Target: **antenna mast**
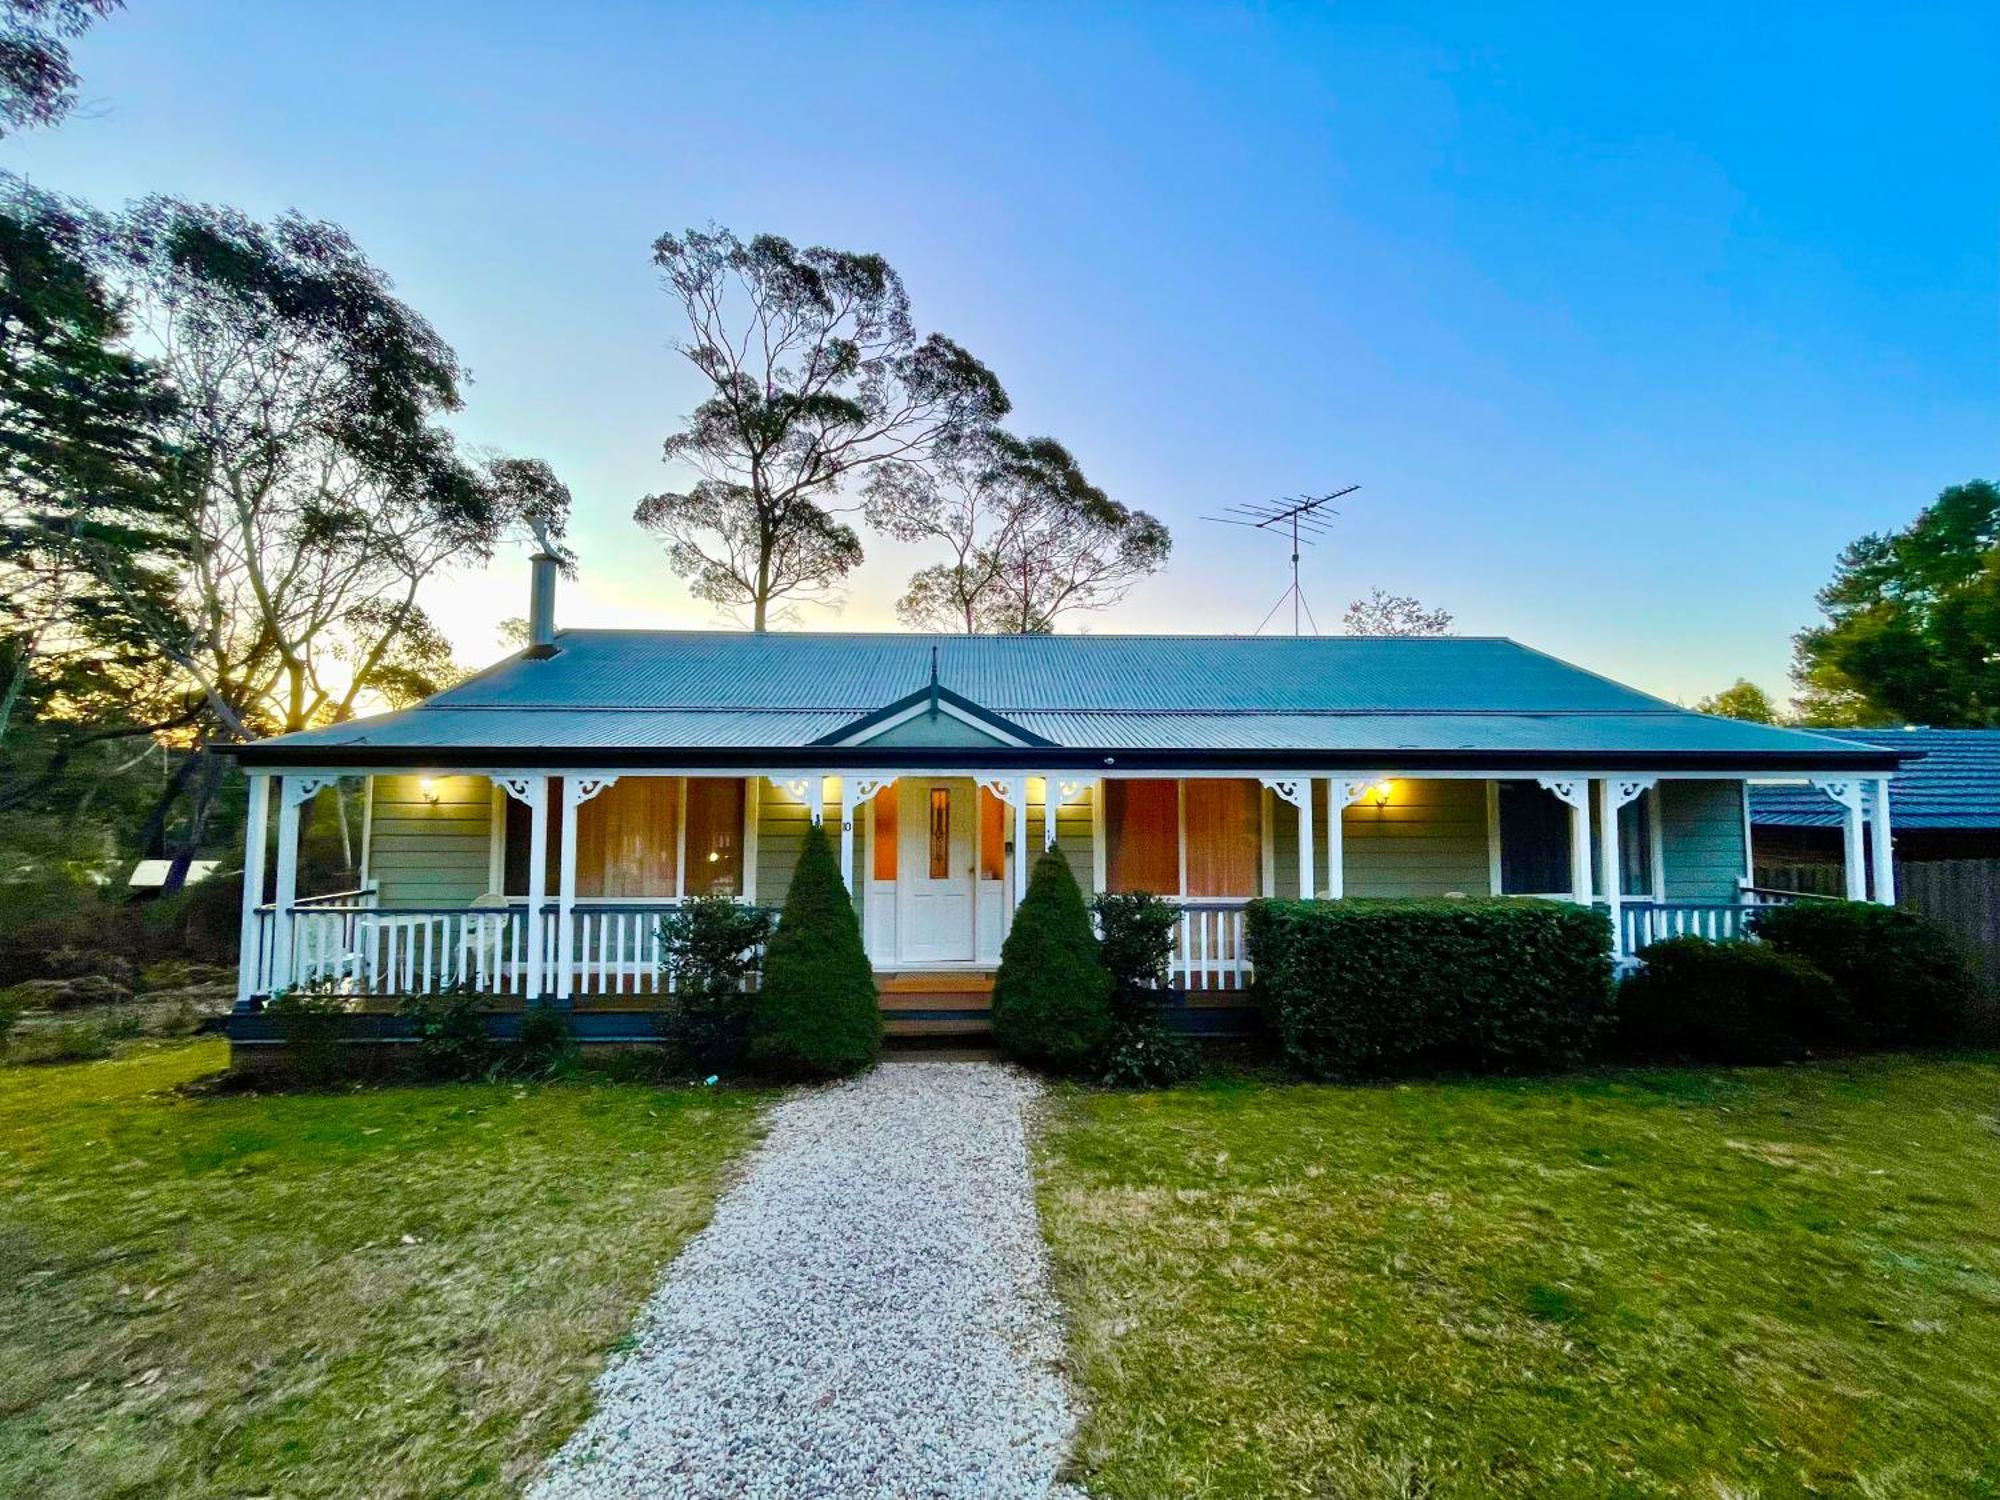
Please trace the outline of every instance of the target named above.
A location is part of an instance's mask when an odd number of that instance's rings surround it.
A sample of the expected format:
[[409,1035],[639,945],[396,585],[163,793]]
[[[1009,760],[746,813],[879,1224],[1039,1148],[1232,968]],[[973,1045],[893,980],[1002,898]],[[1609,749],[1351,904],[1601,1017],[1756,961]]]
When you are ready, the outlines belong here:
[[1289,598],[1292,605],[1295,637],[1301,634],[1301,611],[1318,635],[1317,624],[1304,600],[1300,582],[1300,545],[1311,545],[1330,531],[1326,518],[1340,514],[1329,508],[1331,502],[1359,490],[1357,483],[1323,495],[1291,497],[1279,502],[1260,502],[1222,507],[1231,514],[1202,517],[1212,522],[1242,526],[1290,538],[1290,584],[1253,633],[1259,633]]

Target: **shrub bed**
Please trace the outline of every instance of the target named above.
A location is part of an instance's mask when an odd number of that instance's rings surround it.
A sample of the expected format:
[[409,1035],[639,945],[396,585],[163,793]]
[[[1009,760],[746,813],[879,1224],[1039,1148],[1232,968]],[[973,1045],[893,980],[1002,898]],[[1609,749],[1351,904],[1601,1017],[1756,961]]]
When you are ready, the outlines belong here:
[[1889,1047],[1951,1042],[1963,1035],[1977,986],[1963,954],[1941,927],[1915,914],[1871,903],[1836,901],[1802,901],[1758,910],[1751,922],[1755,935],[1776,950],[1803,958],[1829,976],[1852,1013],[1860,1046]]
[[1853,1015],[1840,991],[1823,972],[1804,959],[1760,943],[1681,937],[1654,944],[1639,952],[1640,967],[1622,981],[1618,994],[1620,1047],[1626,1054],[1647,1059],[1753,1064],[1795,1060],[1817,1052],[1853,1045],[1857,1035]]
[[1507,1071],[1569,1066],[1592,1056],[1612,1019],[1610,928],[1604,914],[1566,903],[1511,899],[1414,901],[1254,901],[1248,908],[1247,929],[1258,998],[1291,1067],[1315,1079],[1378,1076],[1420,1068],[1459,1067]]

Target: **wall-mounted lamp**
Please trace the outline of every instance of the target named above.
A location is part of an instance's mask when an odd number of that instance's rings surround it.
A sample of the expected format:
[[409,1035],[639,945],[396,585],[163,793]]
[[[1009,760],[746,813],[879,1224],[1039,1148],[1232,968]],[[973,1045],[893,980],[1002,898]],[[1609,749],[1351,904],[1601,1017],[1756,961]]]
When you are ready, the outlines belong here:
[[440,801],[440,792],[436,779],[431,777],[424,777],[419,780],[418,788],[421,796],[426,803],[435,806]]
[[1392,797],[1394,789],[1393,781],[1385,779],[1374,784],[1371,791],[1375,805],[1379,808],[1386,807]]

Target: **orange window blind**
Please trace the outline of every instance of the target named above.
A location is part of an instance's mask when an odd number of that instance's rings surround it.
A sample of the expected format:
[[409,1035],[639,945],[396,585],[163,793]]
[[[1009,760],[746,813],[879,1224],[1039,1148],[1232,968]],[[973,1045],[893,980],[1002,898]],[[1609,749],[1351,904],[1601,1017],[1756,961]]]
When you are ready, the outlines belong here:
[[626,776],[577,808],[576,895],[584,897],[671,897],[676,894],[680,778],[668,776]]
[[1186,831],[1187,893],[1193,897],[1250,897],[1258,894],[1261,860],[1261,789],[1256,781],[1229,779],[1191,779],[1186,782],[1184,809]]
[[1006,804],[983,785],[978,791],[979,825],[979,868],[981,879],[1002,880],[1005,876]]
[[1163,780],[1106,779],[1105,784],[1106,887],[1113,891],[1147,891],[1168,896],[1179,892],[1179,793],[1175,782]]
[[893,784],[879,790],[873,800],[873,822],[871,856],[873,878],[878,881],[894,881],[897,875],[897,846],[898,838],[897,805],[899,788]]
[[689,896],[711,894],[737,895],[742,891],[745,788],[741,778],[688,778],[686,785],[686,892]]

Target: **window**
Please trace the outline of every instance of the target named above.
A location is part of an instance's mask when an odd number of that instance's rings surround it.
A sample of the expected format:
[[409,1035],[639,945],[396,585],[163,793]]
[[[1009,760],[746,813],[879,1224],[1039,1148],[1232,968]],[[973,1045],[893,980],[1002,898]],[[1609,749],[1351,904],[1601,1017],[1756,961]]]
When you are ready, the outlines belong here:
[[[519,801],[496,787],[493,794],[500,798],[504,808],[503,894],[524,898],[528,893],[531,820],[529,809]],[[547,848],[545,864],[545,890],[552,899],[557,892],[560,875],[559,853],[563,783],[561,779],[551,777],[547,789]]]
[[978,791],[979,825],[979,877],[988,880],[1001,880],[1005,879],[1006,804],[983,785]]
[[587,898],[663,899],[677,895],[681,779],[667,776],[625,776],[577,807],[576,896]]
[[1115,778],[1103,782],[1106,888],[1112,891],[1147,891],[1164,895],[1178,895],[1180,888],[1179,788],[1174,781]]
[[873,800],[873,818],[871,856],[873,878],[878,881],[894,881],[897,876],[897,843],[898,839],[897,806],[900,788],[893,784],[879,790]]
[[[739,894],[742,888],[745,791],[742,779],[627,775],[577,807],[575,893],[580,899],[670,899],[681,893],[680,863],[684,844],[686,863],[685,894]],[[504,873],[506,895],[526,896],[530,830],[527,808],[511,797],[506,799]],[[545,888],[552,900],[560,889],[562,781],[549,779],[549,825]]]
[[688,778],[686,782],[686,831],[685,848],[687,863],[685,893],[689,896],[716,894],[737,895],[742,891],[745,785],[740,778]]
[[1567,893],[1571,888],[1570,852],[1571,808],[1535,782],[1509,781],[1498,783],[1497,791],[1502,893],[1511,895]]
[[1184,786],[1184,803],[1187,893],[1191,897],[1251,897],[1258,894],[1261,873],[1262,793],[1259,782],[1233,779],[1189,779]]
[[933,787],[929,795],[928,848],[928,877],[935,880],[948,879],[950,874],[951,790],[945,787]]
[[1622,808],[1618,812],[1618,838],[1621,894],[1626,896],[1650,897],[1654,894],[1652,856],[1652,792],[1645,792]]

